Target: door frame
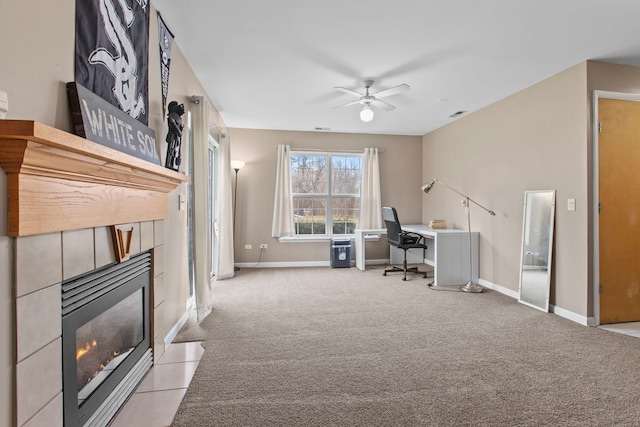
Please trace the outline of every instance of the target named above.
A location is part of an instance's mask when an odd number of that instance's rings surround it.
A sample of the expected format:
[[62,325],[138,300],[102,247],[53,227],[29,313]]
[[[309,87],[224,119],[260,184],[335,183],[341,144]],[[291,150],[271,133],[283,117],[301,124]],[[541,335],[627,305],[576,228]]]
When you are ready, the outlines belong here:
[[593,189],[592,193],[593,197],[591,210],[593,221],[592,225],[593,227],[593,274],[592,278],[593,310],[594,327],[600,325],[600,296],[599,289],[600,281],[599,250],[600,246],[599,231],[599,116],[598,103],[600,99],[608,99],[624,101],[640,102],[640,94],[625,93],[599,90],[593,90],[593,109],[592,132],[593,149],[592,154],[593,162]]

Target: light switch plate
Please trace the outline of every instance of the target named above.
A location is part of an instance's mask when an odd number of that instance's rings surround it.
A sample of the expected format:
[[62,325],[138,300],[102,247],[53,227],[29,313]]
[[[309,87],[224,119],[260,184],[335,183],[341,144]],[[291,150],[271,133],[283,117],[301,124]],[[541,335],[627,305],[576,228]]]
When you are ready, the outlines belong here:
[[575,199],[572,198],[567,200],[567,210],[570,211],[575,211],[576,209],[576,199]]

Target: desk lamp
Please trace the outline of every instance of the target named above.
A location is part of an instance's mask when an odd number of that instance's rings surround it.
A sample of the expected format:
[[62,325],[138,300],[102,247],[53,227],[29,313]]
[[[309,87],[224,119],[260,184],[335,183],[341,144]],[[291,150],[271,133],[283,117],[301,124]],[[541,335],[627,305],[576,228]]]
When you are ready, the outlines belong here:
[[488,212],[490,215],[495,216],[495,212],[492,211],[481,205],[466,195],[462,193],[440,180],[435,179],[422,186],[422,190],[427,194],[429,193],[436,182],[443,185],[463,197],[463,205],[466,209],[468,222],[469,244],[469,282],[465,285],[461,287],[461,291],[472,293],[479,293],[483,291],[482,286],[473,282],[472,263],[472,242],[470,216],[470,207],[469,202],[471,202]]

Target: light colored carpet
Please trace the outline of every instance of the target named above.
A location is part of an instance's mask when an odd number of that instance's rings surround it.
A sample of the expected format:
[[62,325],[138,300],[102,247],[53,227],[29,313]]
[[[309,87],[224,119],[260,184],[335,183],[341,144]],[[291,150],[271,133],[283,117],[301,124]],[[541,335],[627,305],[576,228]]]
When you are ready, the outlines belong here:
[[214,290],[214,311],[201,325],[206,331],[205,352],[172,424],[176,427],[224,426],[640,426],[640,339],[582,326],[557,316],[536,311],[492,290],[477,294],[430,290],[426,285],[429,280],[414,275],[405,283],[396,275],[382,276],[380,270],[302,268],[294,269],[242,269],[234,279],[216,282]]
[[203,341],[206,337],[206,329],[197,323],[197,316],[196,311],[192,309],[189,312],[189,317],[187,321],[180,330],[176,336],[171,343],[191,342],[198,341]]

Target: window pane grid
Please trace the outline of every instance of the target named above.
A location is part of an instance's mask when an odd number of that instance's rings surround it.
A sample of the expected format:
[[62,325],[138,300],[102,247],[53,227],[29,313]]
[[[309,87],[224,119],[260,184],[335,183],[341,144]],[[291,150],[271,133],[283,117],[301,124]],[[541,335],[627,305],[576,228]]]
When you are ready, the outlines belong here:
[[296,230],[296,234],[301,234],[324,235],[326,228],[326,197],[310,197],[306,195],[304,196],[294,196],[293,200],[294,208],[294,223]]
[[291,171],[294,213],[294,220],[296,235],[334,235],[353,234],[358,222],[359,216],[360,189],[362,169],[362,157],[326,154],[312,154],[291,153]]
[[362,165],[362,157],[344,156],[332,156],[332,194],[349,194],[356,195],[360,193],[360,188]]

